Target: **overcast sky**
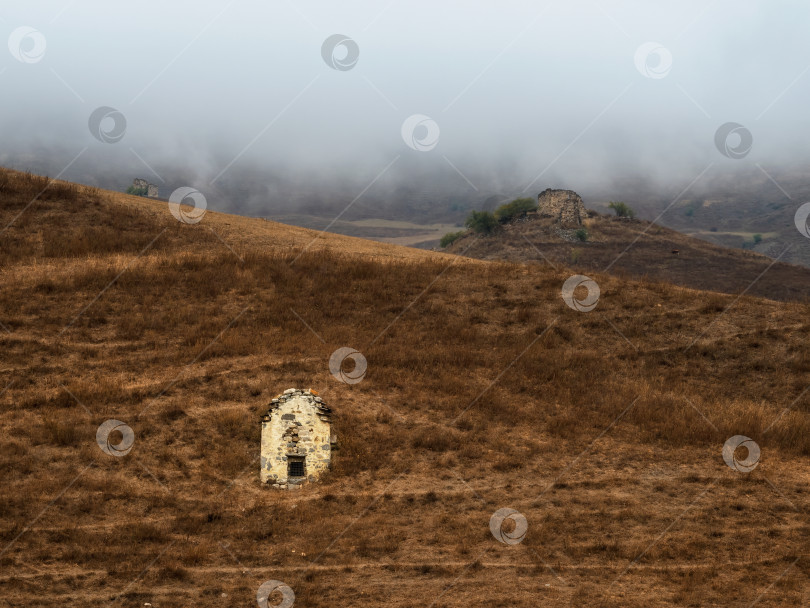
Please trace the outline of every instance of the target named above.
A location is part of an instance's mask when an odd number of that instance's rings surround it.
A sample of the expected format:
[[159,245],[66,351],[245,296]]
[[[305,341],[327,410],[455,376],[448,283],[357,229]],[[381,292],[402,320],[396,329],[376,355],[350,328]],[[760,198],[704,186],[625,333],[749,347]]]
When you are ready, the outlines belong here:
[[[123,165],[151,180],[178,163],[188,167],[196,187],[226,181],[230,172],[251,167],[305,177],[309,184],[327,184],[337,176],[361,190],[371,182],[411,178],[433,172],[457,183],[459,191],[491,188],[535,194],[547,186],[596,186],[617,176],[650,176],[685,187],[712,164],[702,179],[731,168],[766,168],[806,161],[810,83],[810,2],[799,0],[638,1],[472,2],[269,0],[142,0],[134,4],[94,0],[30,0],[3,4],[0,27],[10,46],[0,54],[0,162],[23,169],[36,156],[55,175],[73,161],[64,177],[96,175]],[[116,143],[104,143],[93,136],[87,122],[97,107],[115,108],[126,120],[126,130]],[[731,159],[716,148],[716,130],[730,121],[743,127],[727,129]],[[338,33],[350,39],[330,52],[323,43]],[[101,123],[101,137],[117,138],[111,117]]]

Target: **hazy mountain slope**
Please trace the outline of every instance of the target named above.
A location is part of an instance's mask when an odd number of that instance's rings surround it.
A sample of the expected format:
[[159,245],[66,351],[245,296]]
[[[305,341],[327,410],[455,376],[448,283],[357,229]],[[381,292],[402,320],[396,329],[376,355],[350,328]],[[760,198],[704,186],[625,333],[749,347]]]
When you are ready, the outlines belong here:
[[[651,184],[627,182],[616,189],[614,200],[626,200],[645,218],[652,219],[660,215],[659,223],[681,232],[727,247],[746,248],[775,258],[781,255],[781,261],[810,266],[810,241],[796,229],[794,217],[798,208],[810,199],[810,182],[806,166],[764,167],[758,165],[755,169],[749,167],[728,173],[713,174],[712,178],[698,183],[674,201],[676,189],[667,196],[655,191]],[[607,211],[601,204],[593,204],[594,208]],[[762,239],[754,243],[754,235],[759,235]]]
[[[507,225],[493,235],[481,236],[471,234],[453,243],[446,251],[484,260],[535,261],[557,265],[568,265],[584,273],[607,271],[633,277],[667,282],[688,287],[731,294],[745,293],[777,300],[803,300],[810,297],[810,268],[779,262],[759,253],[716,245],[642,220],[631,220],[599,215],[587,220],[588,241],[580,241],[573,230],[562,230],[550,220],[531,216],[526,220]],[[810,250],[810,240],[797,244]]]
[[[566,306],[559,293],[572,268],[485,262],[324,234],[258,220],[209,213],[196,225],[180,225],[160,203],[2,172],[0,182],[0,349],[0,565],[0,596],[8,606],[252,606],[263,581],[282,580],[295,590],[297,606],[565,606],[802,605],[808,598],[810,412],[805,392],[810,382],[807,308],[798,304],[716,294],[594,273],[603,294],[595,310],[583,314]],[[316,388],[331,408],[340,446],[329,479],[296,492],[276,493],[258,484],[259,417],[275,393],[292,386]],[[762,448],[761,464],[747,475],[728,468],[720,455],[724,441],[737,433],[753,438]],[[97,427],[110,417],[126,422],[136,433],[133,451],[123,458],[108,457],[96,444]],[[328,370],[329,355],[340,346],[353,346],[368,359],[368,374],[358,385],[341,384]],[[494,511],[508,506],[523,513],[529,532],[520,544],[500,544],[488,529]]]

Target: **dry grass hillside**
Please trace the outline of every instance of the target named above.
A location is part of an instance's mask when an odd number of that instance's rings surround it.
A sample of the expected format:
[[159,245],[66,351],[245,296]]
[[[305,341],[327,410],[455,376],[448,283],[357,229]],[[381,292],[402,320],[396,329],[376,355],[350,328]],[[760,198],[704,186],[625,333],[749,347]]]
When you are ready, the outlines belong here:
[[[747,294],[778,300],[810,301],[810,268],[784,262],[792,251],[798,254],[810,249],[810,243],[794,229],[795,236],[780,246],[771,242],[775,255],[771,257],[752,251],[717,245],[643,220],[612,217],[591,213],[592,217],[584,221],[589,239],[580,242],[573,229],[562,229],[551,220],[535,216],[503,226],[497,233],[483,237],[471,234],[454,242],[446,251],[484,260],[548,263],[570,267],[584,273],[605,272],[636,278],[667,282],[682,286],[737,295],[747,289]],[[774,262],[781,254],[783,260]]]
[[[810,391],[810,321],[806,305],[712,293],[594,273],[602,294],[595,310],[585,313],[566,307],[559,290],[573,270],[562,265],[483,262],[212,213],[195,226],[177,223],[164,204],[4,171],[0,175],[0,450],[0,603],[7,606],[255,606],[257,588],[267,580],[282,580],[296,592],[295,606],[607,606],[798,606],[810,604]],[[271,491],[258,483],[259,417],[274,394],[293,386],[315,388],[331,408],[340,447],[327,479],[294,492]],[[328,372],[329,355],[341,346],[354,346],[368,359],[368,374],[358,385],[342,384]],[[97,427],[110,417],[126,422],[135,431],[134,449],[122,459],[108,456],[95,444]],[[763,450],[759,466],[749,473],[734,472],[721,458],[723,443],[733,435],[747,435]],[[489,530],[492,513],[508,506],[525,515],[529,531],[519,544],[500,543]]]

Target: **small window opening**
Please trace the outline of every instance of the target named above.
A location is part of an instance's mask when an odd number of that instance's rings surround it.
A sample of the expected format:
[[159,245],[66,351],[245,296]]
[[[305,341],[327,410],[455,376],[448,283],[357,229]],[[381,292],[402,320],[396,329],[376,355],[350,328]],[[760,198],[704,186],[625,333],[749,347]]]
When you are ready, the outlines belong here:
[[288,477],[296,478],[297,477],[305,477],[305,465],[304,458],[288,457]]

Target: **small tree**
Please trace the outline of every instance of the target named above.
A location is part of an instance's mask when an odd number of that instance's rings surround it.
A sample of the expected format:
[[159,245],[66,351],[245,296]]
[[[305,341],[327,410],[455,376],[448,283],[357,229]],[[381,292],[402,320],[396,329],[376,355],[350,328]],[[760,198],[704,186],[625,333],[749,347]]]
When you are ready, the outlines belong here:
[[635,212],[624,202],[615,202],[611,201],[608,206],[611,209],[615,211],[617,217],[629,218],[633,218],[635,216]]
[[753,241],[755,245],[760,243],[762,240],[762,235],[760,234],[754,234],[753,237]]
[[465,223],[466,226],[475,232],[481,234],[491,234],[498,226],[498,221],[492,213],[487,211],[471,211]]
[[127,194],[138,196],[143,196],[143,197],[147,196],[148,188],[144,187],[137,187],[133,185],[128,187],[126,191]]
[[505,223],[516,217],[520,217],[530,211],[537,210],[537,203],[534,199],[528,198],[518,198],[508,203],[504,204],[500,206],[495,210],[494,214],[497,220],[501,223]]
[[441,237],[440,241],[440,245],[443,249],[449,246],[464,235],[467,232],[462,230],[457,232],[448,233]]
[[588,241],[589,235],[587,229],[583,227],[583,228],[578,229],[575,231],[575,235],[578,240],[584,242]]

